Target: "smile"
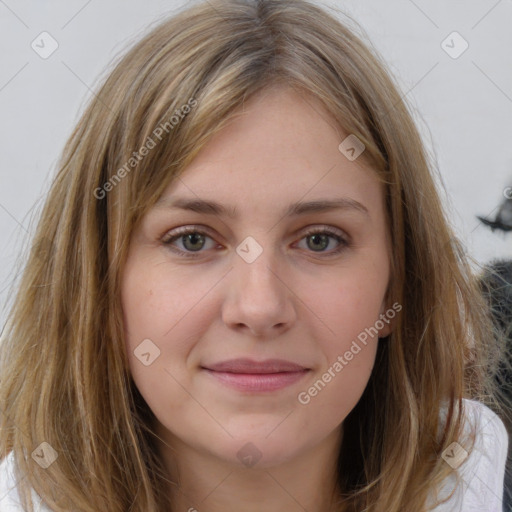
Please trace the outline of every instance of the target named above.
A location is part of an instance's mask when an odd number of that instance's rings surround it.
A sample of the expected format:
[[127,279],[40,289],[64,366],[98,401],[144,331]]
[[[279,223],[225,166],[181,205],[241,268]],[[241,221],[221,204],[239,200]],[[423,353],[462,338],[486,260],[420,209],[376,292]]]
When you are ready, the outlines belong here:
[[294,371],[274,373],[238,373],[219,371],[215,371],[204,368],[203,370],[214,378],[219,382],[227,386],[241,391],[252,392],[269,392],[278,390],[289,386],[303,378],[310,370],[306,369],[298,371]]

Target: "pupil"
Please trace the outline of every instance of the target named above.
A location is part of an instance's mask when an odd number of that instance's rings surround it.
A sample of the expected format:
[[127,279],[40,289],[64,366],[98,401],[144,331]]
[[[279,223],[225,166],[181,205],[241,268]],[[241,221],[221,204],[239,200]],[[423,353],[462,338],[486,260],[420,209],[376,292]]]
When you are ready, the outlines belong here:
[[[325,243],[321,244],[322,245],[321,249],[325,249],[325,246],[326,248],[328,244],[327,237],[326,235],[318,234],[314,234],[316,235],[311,235],[311,240],[314,240],[318,241],[318,237],[319,238]],[[314,243],[316,243],[315,241]]]
[[204,241],[202,236],[201,234],[193,233],[194,234],[189,234],[184,237],[184,244],[186,248],[192,250],[196,249],[200,249],[202,247],[187,247],[187,242],[190,240],[193,246],[197,243],[198,239]]

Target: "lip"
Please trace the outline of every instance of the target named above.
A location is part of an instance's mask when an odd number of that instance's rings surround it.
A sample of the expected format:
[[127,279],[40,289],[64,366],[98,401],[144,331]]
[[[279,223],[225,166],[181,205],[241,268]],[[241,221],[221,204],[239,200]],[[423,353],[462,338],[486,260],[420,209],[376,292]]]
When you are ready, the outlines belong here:
[[296,372],[305,370],[310,368],[282,359],[268,359],[259,362],[248,358],[237,358],[203,366],[206,369],[219,372],[241,373],[262,374],[289,372]]
[[299,364],[280,359],[268,359],[260,362],[245,358],[239,358],[225,361],[201,367],[205,372],[213,377],[222,384],[240,391],[255,392],[268,392],[278,390],[291,385],[304,377],[311,370]]

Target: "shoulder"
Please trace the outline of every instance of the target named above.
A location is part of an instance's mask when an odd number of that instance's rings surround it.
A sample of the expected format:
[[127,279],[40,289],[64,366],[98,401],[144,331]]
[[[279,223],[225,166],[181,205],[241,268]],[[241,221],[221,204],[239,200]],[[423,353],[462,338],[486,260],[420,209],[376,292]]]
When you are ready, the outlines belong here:
[[[0,512],[25,512],[22,506],[17,488],[18,483],[16,480],[14,472],[14,457],[12,451],[0,462]],[[41,503],[41,500],[32,488],[32,498],[34,505],[34,512],[53,512]]]
[[[445,462],[455,470],[445,482],[439,497],[445,498],[455,491],[449,501],[435,508],[432,512],[479,512],[483,511],[492,512],[502,512],[503,487],[508,445],[508,434],[502,421],[492,410],[480,402],[474,400],[464,399],[463,404],[465,415],[465,432],[469,433],[470,429],[475,429],[476,435],[473,449],[467,452],[463,446],[454,441],[442,455]],[[457,475],[460,479],[457,485]]]

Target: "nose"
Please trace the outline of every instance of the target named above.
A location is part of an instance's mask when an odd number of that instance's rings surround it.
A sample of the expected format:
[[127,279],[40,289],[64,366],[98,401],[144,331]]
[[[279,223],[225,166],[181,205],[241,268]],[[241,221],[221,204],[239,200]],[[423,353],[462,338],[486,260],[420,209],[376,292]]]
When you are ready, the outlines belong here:
[[256,260],[249,263],[237,255],[235,257],[234,268],[229,272],[225,298],[222,309],[223,322],[230,328],[242,332],[246,332],[258,337],[272,338],[290,329],[297,316],[292,291],[289,286],[282,266],[278,267],[269,250],[264,250]]

